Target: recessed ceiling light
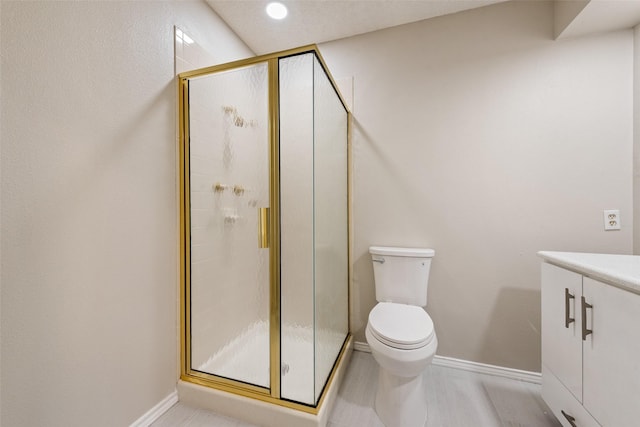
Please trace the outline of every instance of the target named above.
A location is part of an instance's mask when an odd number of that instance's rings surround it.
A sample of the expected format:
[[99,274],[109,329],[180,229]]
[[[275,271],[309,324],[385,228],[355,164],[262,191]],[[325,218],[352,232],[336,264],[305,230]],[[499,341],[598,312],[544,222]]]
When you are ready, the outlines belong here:
[[285,18],[288,12],[284,4],[277,2],[272,2],[267,5],[266,10],[267,13],[271,18],[279,20]]

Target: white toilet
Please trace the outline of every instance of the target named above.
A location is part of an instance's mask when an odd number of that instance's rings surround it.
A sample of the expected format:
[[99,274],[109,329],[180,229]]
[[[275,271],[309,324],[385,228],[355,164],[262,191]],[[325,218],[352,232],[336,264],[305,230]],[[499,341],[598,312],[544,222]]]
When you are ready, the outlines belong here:
[[427,290],[431,259],[435,253],[432,249],[385,247],[374,246],[369,249],[373,264],[377,304],[370,313],[366,330],[366,338],[375,359],[379,365],[379,380],[375,403],[375,409],[381,421],[388,427],[424,427],[427,417],[426,391],[422,381],[424,371],[431,362],[436,351],[437,341],[432,320],[423,308],[427,305]]

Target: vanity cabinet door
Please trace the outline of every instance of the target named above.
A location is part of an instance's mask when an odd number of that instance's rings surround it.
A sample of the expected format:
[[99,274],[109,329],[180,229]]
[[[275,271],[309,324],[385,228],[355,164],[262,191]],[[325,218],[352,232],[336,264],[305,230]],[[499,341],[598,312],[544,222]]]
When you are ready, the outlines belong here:
[[542,327],[542,362],[545,367],[554,374],[575,397],[578,401],[582,403],[582,358],[581,321],[579,306],[582,293],[582,275],[549,264],[543,263],[541,272],[542,278],[541,282]]
[[583,292],[586,304],[590,304],[593,308],[586,307],[586,329],[594,331],[583,340],[583,362],[584,406],[598,421],[604,427],[640,427],[640,295],[636,294],[584,277]]

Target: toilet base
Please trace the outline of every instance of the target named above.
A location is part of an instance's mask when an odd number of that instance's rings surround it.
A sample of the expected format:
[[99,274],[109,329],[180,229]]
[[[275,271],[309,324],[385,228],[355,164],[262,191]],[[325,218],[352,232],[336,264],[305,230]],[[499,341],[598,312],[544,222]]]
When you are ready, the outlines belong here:
[[385,370],[380,367],[378,385],[375,402],[375,410],[383,424],[388,427],[423,427],[427,419],[427,402],[426,391],[423,385],[423,375],[421,374],[415,377],[402,377],[394,375]]

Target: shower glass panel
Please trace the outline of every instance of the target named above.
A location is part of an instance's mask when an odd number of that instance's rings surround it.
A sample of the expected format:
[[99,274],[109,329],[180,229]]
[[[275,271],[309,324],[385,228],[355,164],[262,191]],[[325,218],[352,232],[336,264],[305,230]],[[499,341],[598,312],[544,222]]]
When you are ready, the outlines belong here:
[[281,272],[281,394],[284,398],[313,405],[317,403],[348,333],[348,289],[344,285],[348,281],[347,119],[347,113],[323,68],[313,53],[308,53],[279,59],[280,95],[280,126]]
[[282,367],[281,392],[283,398],[311,404],[315,403],[314,388],[314,316],[313,283],[314,272],[313,185],[313,53],[282,58],[279,62],[280,92],[280,161],[281,239],[281,363]]
[[315,374],[315,400],[319,398],[348,332],[348,288],[343,285],[348,282],[348,212],[347,113],[329,79],[315,56],[313,60],[314,114],[314,141],[313,145],[314,171],[314,282],[315,321],[314,330]]
[[258,248],[258,233],[261,209],[269,206],[269,145],[268,72],[266,62],[250,66],[191,79],[189,83],[189,160],[191,244],[190,298],[191,310],[191,366],[193,370],[262,387],[270,386],[270,361],[269,326],[270,310],[269,250]]

